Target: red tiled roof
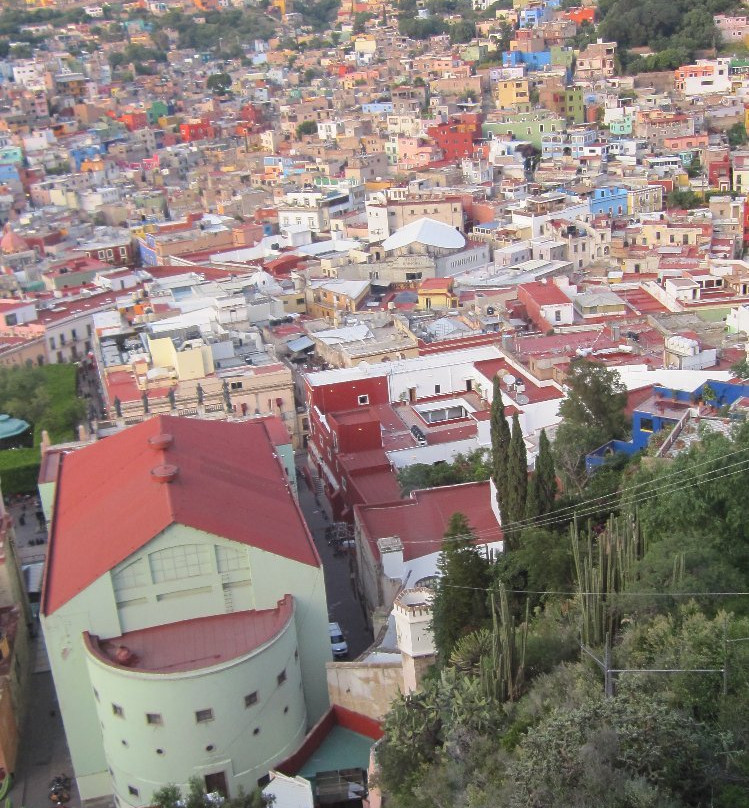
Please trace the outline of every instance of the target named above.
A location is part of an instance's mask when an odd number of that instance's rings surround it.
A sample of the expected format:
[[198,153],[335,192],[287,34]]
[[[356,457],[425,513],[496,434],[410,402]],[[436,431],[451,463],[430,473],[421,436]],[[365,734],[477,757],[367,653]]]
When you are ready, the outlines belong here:
[[502,533],[491,507],[490,482],[478,482],[414,491],[409,499],[396,503],[371,506],[357,506],[357,512],[375,559],[379,558],[377,539],[398,535],[403,545],[403,559],[408,561],[439,551],[451,516],[458,511],[466,515],[481,544],[502,540]]
[[619,296],[633,309],[638,313],[644,314],[660,312],[666,312],[667,308],[647,291],[641,288],[628,290],[618,292]]
[[[85,631],[85,642],[91,652],[107,664],[125,669],[166,674],[197,670],[226,662],[248,654],[275,637],[293,617],[293,598],[287,594],[274,609],[254,610],[196,618],[130,632],[103,641]],[[132,654],[128,665],[117,659],[117,652],[124,647]]]
[[543,306],[548,305],[572,304],[570,300],[555,283],[529,282],[519,286],[518,291],[523,290],[533,300],[539,305]]
[[[263,421],[231,423],[158,416],[63,457],[59,473],[43,592],[43,613],[52,613],[174,523],[184,525],[317,568],[320,562],[307,526],[291,493]],[[152,470],[164,466],[178,469],[172,482],[159,482]],[[148,440],[165,434],[173,437],[170,444],[159,449]]]
[[419,286],[419,290],[430,291],[428,290],[447,291],[451,289],[453,283],[451,278],[428,278],[423,280]]

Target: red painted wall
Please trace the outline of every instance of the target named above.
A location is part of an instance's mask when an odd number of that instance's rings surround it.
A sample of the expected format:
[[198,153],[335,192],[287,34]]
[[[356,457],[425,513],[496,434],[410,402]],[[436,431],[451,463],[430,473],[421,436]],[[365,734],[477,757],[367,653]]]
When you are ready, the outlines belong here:
[[354,409],[360,406],[358,399],[362,395],[366,395],[370,398],[367,403],[371,405],[389,403],[387,377],[370,377],[327,385],[314,386],[306,385],[308,402],[310,409],[315,406],[324,414]]
[[367,421],[353,424],[339,422],[335,415],[329,415],[329,421],[332,432],[338,437],[338,452],[343,453],[350,453],[382,448],[381,428],[379,420],[370,415]]

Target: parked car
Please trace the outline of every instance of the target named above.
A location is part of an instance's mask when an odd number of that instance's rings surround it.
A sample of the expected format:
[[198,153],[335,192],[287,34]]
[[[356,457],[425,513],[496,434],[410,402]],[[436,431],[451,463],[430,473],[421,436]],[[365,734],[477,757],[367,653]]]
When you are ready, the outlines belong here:
[[348,645],[337,622],[329,622],[329,632],[332,651],[334,658],[339,659],[347,657],[348,653]]

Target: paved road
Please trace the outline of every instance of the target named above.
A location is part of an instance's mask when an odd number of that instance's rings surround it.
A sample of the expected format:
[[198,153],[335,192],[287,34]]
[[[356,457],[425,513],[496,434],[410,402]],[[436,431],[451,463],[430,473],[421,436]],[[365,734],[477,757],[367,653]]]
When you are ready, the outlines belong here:
[[[353,591],[351,580],[353,558],[346,552],[336,556],[325,538],[325,528],[330,525],[327,503],[323,494],[318,504],[305,479],[298,481],[300,506],[311,531],[324,566],[326,589],[330,619],[339,623],[346,638],[349,648],[349,659],[354,659],[372,644],[373,637],[366,624],[363,610]],[[297,457],[297,466],[301,467],[307,459],[303,455]]]
[[[46,808],[52,804],[49,800],[49,784],[53,777],[63,773],[72,777],[73,772],[51,675],[48,671],[32,674],[28,712],[21,736],[16,771],[15,784],[9,795],[15,808]],[[79,808],[80,801],[74,779],[71,788],[71,798],[66,808]],[[40,636],[36,642],[43,643]]]
[[39,499],[35,496],[30,496],[21,500],[17,500],[7,506],[7,510],[13,519],[16,552],[21,564],[44,560],[47,548],[47,529],[43,516]]

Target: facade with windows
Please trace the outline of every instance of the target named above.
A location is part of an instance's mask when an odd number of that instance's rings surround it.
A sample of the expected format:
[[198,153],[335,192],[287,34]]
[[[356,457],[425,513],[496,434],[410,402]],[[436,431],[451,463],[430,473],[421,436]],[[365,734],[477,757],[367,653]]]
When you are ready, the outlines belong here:
[[207,789],[231,796],[254,789],[271,767],[295,752],[328,705],[324,662],[331,659],[323,572],[315,548],[266,430],[261,422],[231,423],[159,416],[63,457],[57,478],[41,620],[78,786],[83,800],[114,795],[118,808],[150,806],[154,790],[170,782],[185,785],[192,776],[201,776]]

